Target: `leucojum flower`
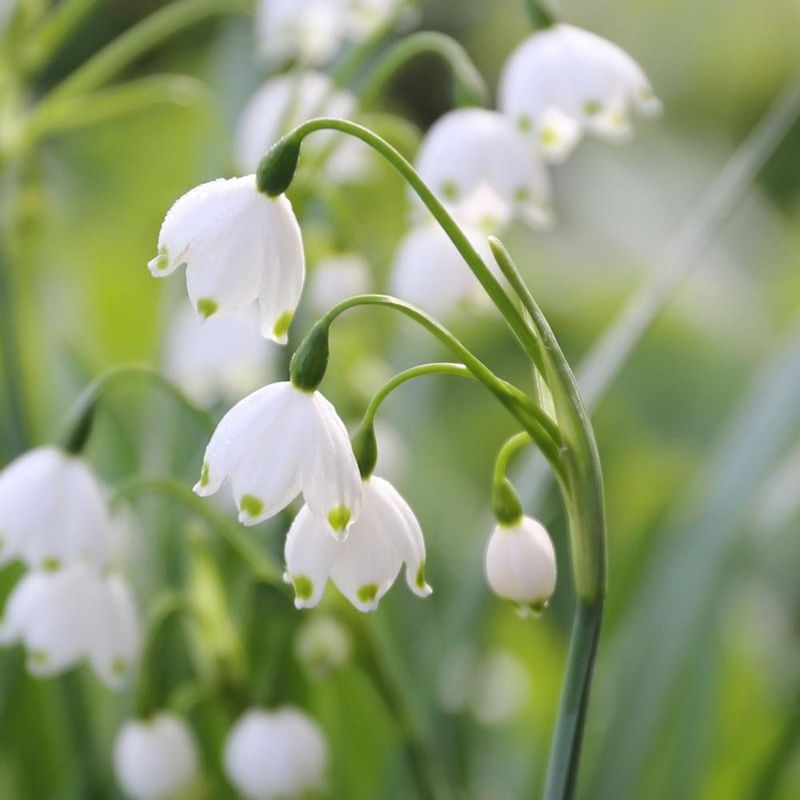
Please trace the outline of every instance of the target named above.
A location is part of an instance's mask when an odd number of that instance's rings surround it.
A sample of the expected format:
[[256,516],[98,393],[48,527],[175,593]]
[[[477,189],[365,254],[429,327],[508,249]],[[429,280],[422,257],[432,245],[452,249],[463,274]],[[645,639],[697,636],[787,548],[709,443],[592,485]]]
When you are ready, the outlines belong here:
[[317,724],[306,714],[290,705],[269,712],[254,708],[245,712],[235,724],[228,736],[224,750],[224,768],[229,779],[245,800],[266,800],[302,796],[307,793],[320,790],[324,786],[328,757],[328,744]]
[[115,739],[113,747],[113,761],[116,780],[125,793],[134,800],[167,800],[190,788],[199,776],[199,754],[192,731],[182,718],[169,712],[159,712],[146,719],[128,721],[122,726]]
[[631,135],[630,115],[633,109],[646,116],[660,114],[661,105],[643,71],[631,57],[616,45],[588,31],[566,24],[557,24],[535,32],[518,47],[508,60],[501,75],[498,92],[499,110],[510,117],[524,134],[531,138],[544,158],[554,162],[565,161],[586,131],[610,140],[624,140]]
[[199,318],[240,313],[257,302],[260,310],[261,335],[284,344],[303,288],[305,265],[301,232],[289,200],[283,195],[273,198],[257,190],[255,174],[237,178],[215,180],[196,187],[178,199],[166,215],[159,235],[157,256],[148,263],[154,277],[165,277],[185,265],[188,294]]

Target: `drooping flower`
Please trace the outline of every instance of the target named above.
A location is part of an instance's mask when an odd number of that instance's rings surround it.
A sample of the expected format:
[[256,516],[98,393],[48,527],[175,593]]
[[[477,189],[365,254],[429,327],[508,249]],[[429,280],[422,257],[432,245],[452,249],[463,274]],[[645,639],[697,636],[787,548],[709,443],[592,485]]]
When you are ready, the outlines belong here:
[[318,312],[325,312],[338,303],[352,296],[364,293],[369,290],[369,269],[366,263],[361,257],[349,253],[330,257],[317,264],[310,277],[309,300]]
[[523,516],[514,524],[498,524],[489,540],[485,561],[487,578],[491,588],[498,596],[516,604],[522,609],[540,610],[545,607],[553,593],[556,583],[556,563],[554,547],[546,529],[535,519]]
[[0,474],[0,566],[18,558],[31,567],[52,569],[84,559],[96,567],[105,566],[109,559],[112,541],[111,531],[112,523],[104,494],[96,476],[82,459],[50,445],[30,451],[9,464]]
[[172,317],[167,331],[164,358],[164,373],[195,402],[206,408],[221,400],[233,401],[254,390],[268,381],[275,370],[278,349],[259,334],[256,308],[246,310],[241,316],[214,317],[200,324],[187,306],[181,306]]
[[501,75],[498,93],[499,109],[512,119],[523,133],[532,136],[543,156],[556,163],[565,160],[586,131],[610,140],[623,140],[631,136],[630,113],[634,108],[643,115],[652,116],[660,113],[661,105],[643,71],[631,57],[616,45],[588,31],[566,24],[558,24],[536,32],[520,45],[510,57]]
[[258,191],[254,174],[238,178],[215,180],[196,187],[177,200],[165,217],[159,236],[157,256],[148,265],[154,277],[166,277],[185,264],[188,294],[199,318],[237,313],[258,301],[263,336],[284,344],[302,289],[306,273],[301,232],[289,200],[283,195],[272,198]]
[[6,604],[4,618],[0,627],[0,645],[11,645],[19,642],[26,648],[28,671],[37,676],[51,676],[68,669],[82,661],[88,661],[101,680],[112,688],[120,688],[138,652],[140,635],[137,610],[130,589],[122,577],[114,573],[103,575],[81,561],[54,571],[32,571],[23,576],[13,590]]
[[118,732],[113,747],[113,763],[117,782],[126,794],[135,800],[168,800],[192,785],[199,775],[199,759],[197,747],[192,731],[182,718],[170,712],[160,712],[149,718],[127,721]]
[[242,524],[253,525],[271,517],[284,508],[302,492],[306,503],[316,517],[337,535],[343,535],[358,515],[361,503],[361,481],[346,429],[331,403],[318,391],[305,392],[289,382],[279,382],[263,387],[240,401],[221,420],[207,447],[201,477],[194,489],[198,495],[207,496],[216,493],[226,479],[230,479]]
[[342,667],[349,660],[352,650],[352,640],[347,628],[332,616],[313,614],[299,628],[295,641],[295,654],[298,662],[304,666],[314,678],[324,678]]
[[[322,73],[308,71],[297,74],[287,74],[269,79],[253,96],[242,113],[236,133],[236,157],[242,169],[249,172],[255,172],[266,151],[283,135],[303,122],[315,117],[351,117],[358,102],[352,93],[335,85],[330,77]],[[320,132],[309,138],[304,148],[310,164],[317,158],[326,155],[325,173],[332,181],[343,182],[358,179],[363,173],[369,158],[368,150],[359,142],[332,132]]]
[[464,222],[487,231],[497,231],[514,215],[536,228],[546,228],[552,223],[550,182],[546,169],[526,140],[507,117],[497,112],[474,108],[451,111],[440,118],[427,132],[416,159],[416,167],[422,177],[440,197]]
[[324,784],[328,758],[328,746],[325,736],[313,719],[295,707],[285,706],[271,712],[255,709],[248,710],[238,720],[228,735],[223,756],[225,771],[230,781],[246,800],[264,800],[297,797],[320,789]]
[[345,541],[337,541],[331,538],[316,518],[305,507],[301,510],[290,528],[285,547],[287,577],[295,588],[295,605],[299,608],[314,607],[321,599],[328,577],[332,580],[342,594],[360,611],[375,611],[382,596],[389,590],[404,563],[407,584],[414,593],[423,598],[432,592],[425,579],[425,544],[419,524],[411,508],[388,481],[374,476],[364,480],[361,512]]
[[[479,284],[458,250],[439,225],[425,223],[412,229],[401,241],[393,260],[390,283],[392,294],[418,306],[434,315],[445,317],[463,302],[478,301],[482,298]],[[496,269],[496,265],[485,236],[477,229],[462,224],[462,228],[489,268]]]

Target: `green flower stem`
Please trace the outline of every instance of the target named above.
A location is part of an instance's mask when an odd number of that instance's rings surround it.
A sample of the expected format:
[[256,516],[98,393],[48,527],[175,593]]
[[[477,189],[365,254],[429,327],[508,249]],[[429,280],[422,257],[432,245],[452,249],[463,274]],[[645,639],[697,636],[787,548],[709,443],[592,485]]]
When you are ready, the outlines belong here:
[[404,38],[386,53],[375,68],[368,76],[358,91],[360,108],[367,108],[373,105],[395,76],[410,62],[421,55],[439,55],[446,63],[452,72],[456,100],[461,105],[485,105],[488,98],[488,90],[479,72],[460,43],[448,35],[439,32],[423,31]]
[[258,580],[282,589],[286,588],[282,578],[282,569],[264,553],[242,527],[219,512],[210,503],[205,502],[182,483],[172,478],[158,478],[138,477],[125,482],[117,487],[112,502],[117,502],[143,494],[158,494],[178,501],[188,509],[208,521],[210,525],[220,532],[231,548],[250,568]]
[[520,432],[509,438],[500,449],[496,458],[494,470],[494,484],[500,483],[506,479],[509,466],[511,460],[521,448],[531,443],[532,439],[527,432]]
[[198,421],[207,432],[212,433],[217,424],[212,415],[195,405],[185,394],[153,367],[145,365],[124,365],[107,370],[88,385],[75,402],[68,416],[61,439],[63,445],[69,452],[80,452],[88,439],[97,405],[108,392],[118,384],[132,380],[146,380],[171,395],[184,409]]
[[[542,371],[541,354],[533,332],[513,301],[506,293],[498,280],[483,260],[478,252],[441,202],[422,179],[408,160],[380,136],[369,129],[348,120],[333,118],[316,118],[301,124],[274,145],[266,155],[258,171],[259,188],[270,193],[274,187],[279,192],[283,192],[291,181],[296,164],[282,160],[289,150],[299,149],[304,138],[315,131],[326,130],[335,130],[361,140],[384,158],[400,173],[426,206],[457,249],[507,323],[527,354]],[[277,188],[276,183],[284,184]]]
[[549,325],[505,248],[499,240],[491,237],[490,244],[499,266],[531,317],[542,346],[546,379],[552,392],[560,427],[565,439],[563,453],[570,493],[563,493],[569,519],[574,581],[578,601],[567,661],[567,670],[551,753],[545,788],[545,800],[567,800],[574,796],[594,664],[602,617],[606,577],[606,529],[601,469],[592,427],[580,396],[574,376]]
[[325,328],[344,312],[357,306],[376,305],[386,307],[398,311],[416,322],[426,329],[461,359],[466,368],[494,394],[498,399],[530,433],[551,463],[559,464],[560,434],[550,418],[525,394],[497,376],[446,328],[426,313],[412,305],[391,296],[374,294],[367,294],[352,297],[340,303],[324,315],[315,326]]

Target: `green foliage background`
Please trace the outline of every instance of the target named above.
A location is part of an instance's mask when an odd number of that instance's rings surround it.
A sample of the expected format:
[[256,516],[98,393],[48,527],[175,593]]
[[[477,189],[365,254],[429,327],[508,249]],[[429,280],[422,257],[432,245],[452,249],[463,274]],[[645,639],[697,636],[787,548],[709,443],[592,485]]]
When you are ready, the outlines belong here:
[[[610,557],[609,601],[585,753],[581,796],[595,800],[794,798],[800,796],[800,672],[798,571],[800,492],[800,136],[796,127],[615,382],[594,416],[607,486]],[[340,672],[315,682],[295,662],[293,646],[301,616],[282,592],[255,587],[220,538],[166,499],[137,501],[137,590],[144,601],[160,586],[193,586],[202,563],[216,564],[231,616],[194,632],[195,647],[218,646],[230,622],[246,653],[249,698],[302,704],[318,717],[332,743],[331,796],[366,800],[415,796],[401,746],[409,716],[427,731],[426,748],[470,798],[535,797],[541,784],[563,671],[571,605],[564,525],[554,492],[530,508],[552,528],[560,555],[561,581],[551,608],[540,621],[521,620],[487,593],[481,572],[493,453],[513,427],[478,390],[435,378],[406,386],[382,412],[402,434],[406,465],[397,481],[426,530],[432,597],[423,603],[398,584],[366,623],[331,591],[324,607],[353,631],[357,656]],[[163,214],[175,198],[200,181],[232,173],[231,134],[237,113],[259,81],[248,18],[234,17],[194,27],[142,61],[129,75],[174,72],[197,76],[209,86],[204,102],[187,108],[163,105],[45,141],[26,163],[25,191],[12,203],[4,194],[3,220],[14,232],[13,280],[32,442],[50,440],[81,387],[103,368],[130,360],[158,363],[164,320],[182,296],[181,280],[154,282],[146,270]],[[644,66],[666,107],[660,122],[638,124],[636,141],[621,148],[588,141],[555,177],[560,225],[551,235],[515,230],[507,240],[573,363],[577,363],[653,268],[674,230],[689,217],[706,187],[797,67],[800,8],[795,0],[563,0],[565,17],[622,45]],[[0,653],[0,798],[115,797],[109,770],[110,739],[131,700],[107,694],[85,670],[55,681],[35,681],[22,672],[20,652]],[[135,386],[112,394],[92,439],[89,457],[112,486],[133,474],[173,474],[189,485],[196,474],[206,435],[168,402]],[[359,311],[336,328],[325,392],[353,422],[384,375],[441,353],[409,326],[378,311]],[[448,713],[439,706],[439,686],[465,644],[487,654],[498,647],[523,659],[529,691],[525,705],[509,725],[487,728],[468,712]],[[515,0],[429,0],[421,27],[449,32],[465,45],[492,87],[508,53],[528,31],[522,3]],[[355,221],[352,246],[369,259],[380,288],[405,221],[405,188],[380,166],[374,179],[340,196]],[[103,2],[46,72],[34,91],[41,94],[97,49],[160,4]],[[423,59],[403,74],[384,105],[422,128],[448,108],[448,78],[436,62]],[[500,373],[527,385],[525,367],[499,320],[477,312],[453,322],[454,330]],[[191,714],[207,757],[209,798],[230,796],[219,776],[218,749],[236,706],[220,695]],[[409,713],[387,709],[361,646],[365,627],[387,644],[393,672],[414,700]],[[164,693],[180,690],[190,674],[181,631],[168,629],[157,670]],[[331,248],[323,210],[311,203],[304,233],[311,260]],[[266,551],[281,554],[284,521],[249,532]],[[314,318],[304,307],[292,331],[299,338]],[[226,669],[236,670],[238,643],[223,653]],[[8,568],[0,576],[6,594],[18,573]]]

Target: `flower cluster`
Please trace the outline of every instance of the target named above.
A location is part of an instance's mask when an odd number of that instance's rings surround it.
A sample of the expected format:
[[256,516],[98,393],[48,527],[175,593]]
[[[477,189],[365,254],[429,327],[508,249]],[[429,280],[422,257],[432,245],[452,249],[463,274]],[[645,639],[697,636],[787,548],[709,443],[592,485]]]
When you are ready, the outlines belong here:
[[[302,796],[323,786],[327,767],[328,749],[326,738],[313,719],[298,709],[286,706],[270,712],[255,708],[247,710],[237,721],[228,734],[222,753],[226,776],[240,796],[248,800],[266,800]],[[202,792],[201,757],[194,736],[186,721],[173,713],[162,711],[146,718],[128,721],[118,730],[113,749],[114,768],[118,784],[132,800],[165,800],[191,792]]]
[[119,689],[135,660],[139,643],[139,627],[136,607],[128,584],[120,573],[111,568],[115,524],[99,481],[84,460],[53,447],[40,447],[21,456],[0,473],[0,564],[21,561],[28,569],[7,600],[0,629],[0,645],[22,644],[26,650],[29,671],[37,676],[52,676],[86,660],[100,677],[108,686]]

